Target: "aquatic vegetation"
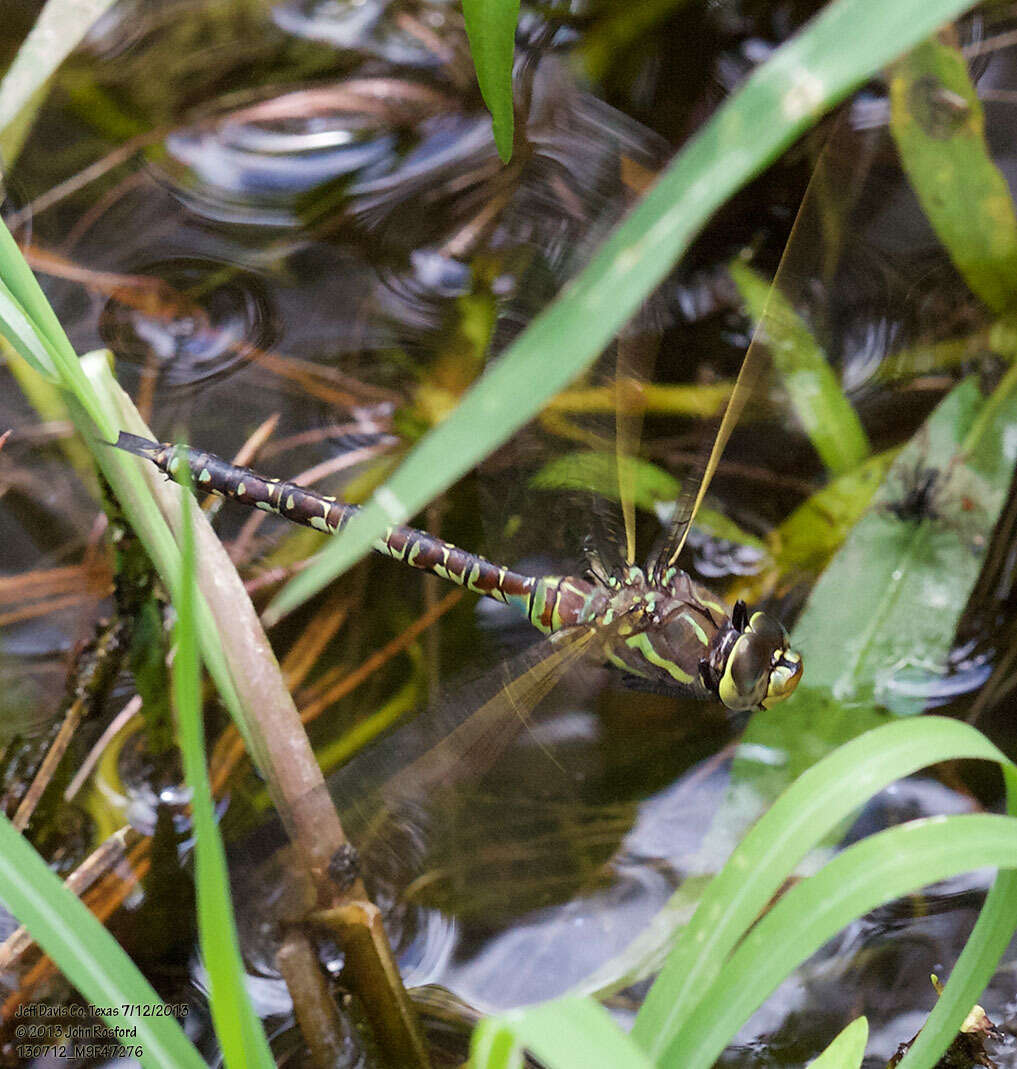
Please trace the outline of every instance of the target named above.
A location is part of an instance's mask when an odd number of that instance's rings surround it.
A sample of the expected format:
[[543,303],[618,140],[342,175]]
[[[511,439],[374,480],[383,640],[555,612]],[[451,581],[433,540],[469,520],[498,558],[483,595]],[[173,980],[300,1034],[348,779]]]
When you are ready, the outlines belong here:
[[[921,44],[963,5],[837,0],[779,47],[702,126],[703,101],[660,109],[675,161],[660,136],[581,87],[559,55],[578,38],[617,98],[645,118],[640,92],[684,92],[641,27],[720,17],[651,3],[623,28],[613,13],[522,13],[497,5],[468,6],[419,3],[216,5],[186,16],[113,7],[56,79],[59,98],[24,97],[9,145],[37,123],[10,175],[35,193],[0,230],[0,334],[27,403],[5,401],[0,518],[15,574],[0,579],[6,723],[0,897],[26,927],[0,947],[14,980],[5,1019],[39,996],[51,966],[31,966],[34,937],[90,1004],[163,1006],[143,1036],[152,1064],[200,1063],[166,1003],[33,853],[21,830],[103,920],[117,915],[136,960],[193,960],[184,1006],[208,1006],[226,1062],[248,1065],[301,1056],[414,1066],[465,1055],[465,1030],[476,1021],[473,1065],[521,1065],[525,1048],[550,1065],[712,1065],[761,1005],[781,1021],[764,1039],[819,1051],[861,1006],[878,1046],[907,1009],[847,973],[895,945],[880,906],[994,864],[996,883],[927,890],[909,919],[949,917],[927,942],[953,966],[946,989],[900,1064],[933,1065],[990,983],[1014,927],[1015,770],[997,712],[1012,685],[1010,534],[1017,417],[1011,294],[1017,222],[965,56],[950,34]],[[744,213],[732,198],[840,98],[912,46],[888,71],[888,95],[873,85],[779,166],[810,173],[804,202],[792,180]],[[262,509],[211,511],[226,546],[182,491],[114,442]],[[386,553],[466,587],[441,599],[412,572],[362,560],[382,544]],[[716,52],[717,80],[731,82],[762,46],[759,35]],[[860,1064],[866,1025],[852,1025],[825,1052],[822,1064]],[[523,648],[500,602],[519,602],[545,643]],[[962,760],[1000,768],[1004,790],[942,766]],[[833,984],[854,994],[829,1018],[808,1012]],[[227,454],[246,441],[234,465],[173,444],[181,436]],[[981,907],[963,951],[957,898]],[[214,806],[221,812],[237,920],[231,914]],[[243,998],[244,970],[262,973],[257,1015]],[[805,1013],[786,1012],[780,984],[794,976]],[[298,1024],[264,1031],[257,1019],[294,1012]],[[474,86],[466,29],[495,133]],[[624,1033],[591,995],[633,1020]],[[978,719],[987,736],[930,708]],[[202,661],[216,696],[199,688]]]

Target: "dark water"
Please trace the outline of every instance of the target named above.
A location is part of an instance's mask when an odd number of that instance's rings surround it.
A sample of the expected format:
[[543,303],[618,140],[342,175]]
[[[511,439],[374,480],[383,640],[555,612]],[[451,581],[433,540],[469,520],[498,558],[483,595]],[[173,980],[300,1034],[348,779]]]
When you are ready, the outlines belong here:
[[[270,415],[279,419],[262,466],[289,475],[365,447],[373,456],[328,484],[354,493],[447,408],[484,366],[478,323],[502,349],[583,263],[637,193],[735,84],[810,13],[792,4],[683,10],[616,50],[595,93],[574,74],[573,59],[611,13],[579,6],[552,23],[524,11],[517,76],[529,143],[507,170],[500,167],[472,80],[458,13],[451,3],[120,4],[105,18],[59,80],[9,178],[9,213],[76,348],[112,348],[118,375],[162,438],[184,428],[191,441],[229,456]],[[378,901],[387,906],[407,985],[418,987],[437,1049],[456,1049],[471,1014],[548,998],[576,986],[609,989],[622,1020],[639,1004],[627,949],[686,879],[716,872],[739,826],[729,766],[741,725],[705,704],[627,690],[606,673],[582,668],[551,693],[509,749],[425,800],[410,795],[393,828],[366,841],[363,867]],[[935,344],[975,336],[988,320],[947,260],[898,170],[881,89],[872,86],[725,207],[627,333],[653,339],[657,382],[703,384],[734,377],[752,333],[725,266],[748,247],[760,272],[776,271],[822,138],[836,126],[837,175],[854,198],[836,234],[802,225],[784,263],[782,285],[825,348],[876,446],[903,443],[963,372],[999,375],[987,345],[946,361]],[[75,567],[94,557],[96,506],[58,448],[65,428],[42,424],[9,380],[0,394],[0,424],[18,432],[0,456],[0,533],[5,578],[38,571],[54,588],[4,588],[1,710],[18,734],[38,732],[60,704],[69,653],[109,608],[105,584]],[[805,1064],[855,1015],[869,1016],[873,1066],[918,1030],[934,999],[927,974],[949,972],[989,882],[977,873],[864,917],[802,968],[756,1014],[724,1057],[724,1065]],[[548,570],[575,568],[597,519],[583,502],[532,488],[529,477],[576,440],[548,423],[526,429],[423,519],[447,538],[507,563]],[[512,616],[466,598],[411,657],[402,656],[313,724],[312,737],[327,765],[333,738],[378,710],[427,706],[429,686],[443,715],[462,716],[498,691],[492,665],[518,666],[531,637]],[[286,991],[273,966],[286,861],[271,855],[280,838],[251,781],[234,790],[224,824],[233,836],[234,895],[257,1003],[291,1064],[301,1064]],[[824,481],[813,452],[778,390],[748,412],[714,484],[714,506],[759,538]],[[955,716],[971,713],[1003,748],[1014,744],[1006,654],[1013,634],[1011,529],[1003,526],[990,553],[991,572],[965,615],[950,675],[925,696]],[[350,617],[296,696],[306,700],[316,676],[357,665],[441,595],[437,583],[375,559],[343,582]],[[887,790],[860,815],[855,835],[915,817],[996,805],[996,786],[975,770],[943,782],[921,777]],[[435,741],[428,721],[330,781],[354,828],[369,824],[372,786]],[[88,811],[91,819],[153,830],[157,810],[180,799],[112,762]],[[987,92],[987,134],[1003,173],[1013,179],[1012,52],[1002,51],[977,71]],[[678,473],[706,449],[716,422],[652,415],[645,426],[647,456]],[[187,923],[148,968],[166,996],[202,1002],[205,979]],[[304,551],[305,540],[275,520],[245,534],[240,564],[251,579]],[[749,548],[703,536],[693,544],[693,564],[716,589],[766,564]],[[1005,1031],[1015,1011],[1012,956],[981,1001]],[[792,624],[814,575],[789,581],[769,605]],[[125,672],[82,748],[134,692]],[[249,517],[230,505],[216,521],[228,543]],[[156,880],[126,911],[140,917],[166,894]],[[274,637],[284,654],[321,602]],[[168,862],[156,877],[187,886],[185,835],[180,869]],[[576,421],[585,434],[610,432],[610,420]],[[649,513],[640,520],[647,547],[659,526]],[[327,966],[338,975],[341,957],[326,948]],[[351,1040],[349,1065],[366,1057]]]

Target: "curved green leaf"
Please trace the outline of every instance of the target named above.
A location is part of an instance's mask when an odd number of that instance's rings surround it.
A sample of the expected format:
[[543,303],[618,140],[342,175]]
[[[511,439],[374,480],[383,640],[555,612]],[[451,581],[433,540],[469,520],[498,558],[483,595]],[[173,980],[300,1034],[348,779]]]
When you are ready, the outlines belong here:
[[[748,934],[714,982],[702,994],[702,1003],[713,1011],[694,1014],[663,1051],[658,1063],[696,1069],[708,1069],[735,1033],[788,974],[850,922],[879,905],[936,882],[986,866],[1006,868],[1017,864],[1017,818],[979,814],[912,821],[862,840],[834,858],[819,872],[791,888]],[[958,1015],[949,1035],[935,1039],[943,1050],[962,1022],[974,999]],[[910,1064],[931,1065],[928,1049],[921,1060],[916,1054]]]
[[929,765],[962,757],[1000,762],[1014,776],[1006,757],[976,730],[956,721],[930,717],[917,721],[894,721],[847,743],[800,775],[743,839],[705,893],[691,922],[687,925],[638,1014],[632,1035],[658,1060],[695,1018],[719,1012],[703,994],[721,974],[729,955],[804,857],[824,840],[868,799],[891,783]]
[[512,72],[514,53],[514,37],[519,11],[519,0],[463,0],[463,11],[472,55],[482,96],[491,114],[494,139],[501,160],[506,164],[511,158],[514,134],[514,120],[512,90]]
[[[79,899],[66,888],[25,839],[5,817],[0,817],[0,898],[13,915],[23,924],[83,997],[97,1007],[118,1008],[126,1004],[159,1006],[162,1000],[113,937]],[[124,1017],[115,1014],[109,1023],[137,1027],[137,1042],[143,1049],[142,1064],[153,1067],[178,1066],[182,1069],[201,1069],[207,1064],[188,1041],[174,1016]]]
[[858,1017],[844,1028],[820,1056],[809,1064],[809,1069],[860,1069],[864,1056],[868,1035],[868,1026],[866,1017]]
[[931,225],[971,290],[997,313],[1013,307],[1017,296],[1017,222],[1007,182],[991,159],[984,138],[984,115],[961,51],[932,40],[915,49],[895,66],[891,82],[891,128],[905,169]]

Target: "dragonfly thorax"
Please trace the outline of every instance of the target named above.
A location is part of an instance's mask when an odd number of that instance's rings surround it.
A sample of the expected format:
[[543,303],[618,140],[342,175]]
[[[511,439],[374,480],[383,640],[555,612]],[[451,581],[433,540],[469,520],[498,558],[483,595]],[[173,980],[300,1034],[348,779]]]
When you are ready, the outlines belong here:
[[790,649],[787,633],[779,623],[760,611],[750,615],[741,601],[732,614],[712,593],[679,568],[670,568],[658,576],[631,565],[623,575],[600,581],[601,589],[587,600],[588,620],[605,626],[611,637],[604,648],[607,661],[640,677],[668,687],[677,687],[698,697],[716,697],[732,710],[744,710],[773,704],[788,696],[796,686],[803,668],[799,653]]

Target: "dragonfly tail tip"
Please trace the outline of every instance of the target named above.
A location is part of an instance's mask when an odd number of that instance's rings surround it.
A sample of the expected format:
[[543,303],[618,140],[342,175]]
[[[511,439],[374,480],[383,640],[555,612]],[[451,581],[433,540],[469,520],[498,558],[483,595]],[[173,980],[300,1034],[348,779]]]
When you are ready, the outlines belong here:
[[127,432],[120,431],[116,442],[105,442],[103,443],[141,457],[150,458],[154,452],[160,448],[158,443]]

